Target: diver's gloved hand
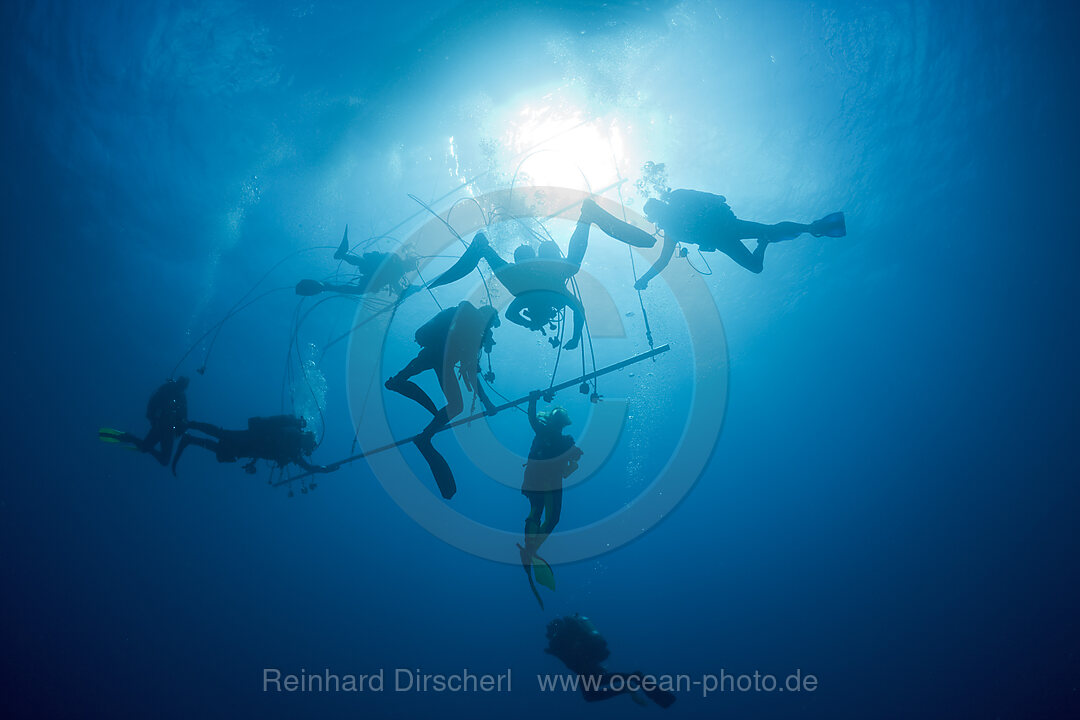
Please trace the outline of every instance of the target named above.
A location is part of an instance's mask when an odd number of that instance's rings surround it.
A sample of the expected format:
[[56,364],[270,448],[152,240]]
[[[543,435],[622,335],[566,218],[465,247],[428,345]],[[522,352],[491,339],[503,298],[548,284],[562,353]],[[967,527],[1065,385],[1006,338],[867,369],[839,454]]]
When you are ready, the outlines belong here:
[[574,350],[579,344],[581,339],[580,336],[574,336],[562,346],[566,350]]
[[639,291],[642,291],[646,289],[649,282],[643,278],[635,282],[634,288]]

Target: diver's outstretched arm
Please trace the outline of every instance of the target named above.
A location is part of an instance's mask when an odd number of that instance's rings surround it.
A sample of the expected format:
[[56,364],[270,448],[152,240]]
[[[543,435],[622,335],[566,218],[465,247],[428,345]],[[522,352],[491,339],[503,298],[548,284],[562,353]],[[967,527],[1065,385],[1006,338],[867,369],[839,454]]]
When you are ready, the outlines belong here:
[[544,426],[539,422],[537,414],[537,403],[541,394],[538,390],[529,394],[528,415],[529,421],[534,433],[539,434],[545,430]]
[[656,261],[649,269],[635,284],[635,289],[640,290],[646,289],[648,282],[661,272],[669,263],[674,253],[676,241],[666,235],[664,236],[664,244],[660,255]]
[[573,350],[579,345],[581,338],[585,320],[585,313],[583,308],[577,298],[567,298],[567,308],[572,310],[574,318],[573,323],[573,333],[571,339],[564,344],[564,349],[569,350]]
[[313,465],[302,458],[298,458],[294,462],[304,470],[310,473],[328,473],[334,470],[326,466],[318,465]]
[[485,411],[490,415],[494,415],[496,412],[496,405],[488,398],[486,393],[480,380],[482,373],[479,363],[477,366],[477,379],[475,383],[475,391],[477,396],[485,407]]
[[507,308],[504,315],[508,321],[531,330],[538,329],[531,320],[526,317],[523,312],[528,307],[528,303],[521,298],[516,297]]

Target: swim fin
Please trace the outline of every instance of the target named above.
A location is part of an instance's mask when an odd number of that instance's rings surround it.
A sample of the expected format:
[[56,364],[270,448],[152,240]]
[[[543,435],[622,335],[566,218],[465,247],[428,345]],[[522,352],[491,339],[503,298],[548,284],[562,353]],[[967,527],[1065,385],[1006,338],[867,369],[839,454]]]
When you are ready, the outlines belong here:
[[537,583],[553,591],[556,589],[555,584],[555,580],[552,569],[548,563],[539,556],[534,554],[532,558],[532,569]]
[[105,443],[112,444],[122,444],[130,446],[134,446],[138,443],[138,439],[130,433],[113,428],[103,427],[99,429],[99,440]]
[[426,285],[430,289],[451,283],[464,277],[476,269],[488,246],[488,241],[484,233],[477,233],[470,245],[454,265],[435,279]]
[[348,234],[348,225],[346,225],[342,241],[339,246],[334,255],[334,259],[341,260],[345,258],[349,251]]
[[824,236],[837,238],[846,236],[846,224],[843,212],[835,212],[813,223],[812,228],[812,235],[816,237]]
[[517,544],[522,566],[526,574],[532,592],[540,606],[541,610],[545,610],[542,598],[537,589],[532,576],[532,562],[525,549],[521,544]]
[[384,387],[389,390],[400,394],[415,401],[430,412],[434,416],[438,414],[438,410],[434,403],[424,390],[410,380],[399,380],[395,377],[391,377],[384,383]]
[[324,284],[318,281],[311,279],[302,279],[296,284],[295,291],[297,295],[306,296],[312,296],[317,295],[323,292],[325,288]]
[[434,448],[429,437],[419,436],[414,440],[414,443],[428,464],[443,497],[448,500],[452,498],[456,492],[456,483],[452,472],[447,462]]
[[98,430],[99,435],[99,439],[103,442],[111,444],[118,444],[124,442],[122,438],[127,433],[113,428],[103,427]]
[[647,697],[662,708],[667,708],[674,704],[676,696],[669,691],[654,688],[650,690],[641,690]]

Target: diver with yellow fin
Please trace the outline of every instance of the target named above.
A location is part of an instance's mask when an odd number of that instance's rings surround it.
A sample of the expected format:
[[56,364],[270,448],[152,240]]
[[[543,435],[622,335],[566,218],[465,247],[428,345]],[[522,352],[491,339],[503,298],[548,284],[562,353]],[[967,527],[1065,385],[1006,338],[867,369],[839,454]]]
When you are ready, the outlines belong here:
[[[486,260],[494,275],[515,298],[504,313],[507,320],[530,330],[540,331],[546,335],[545,329],[557,322],[559,313],[568,307],[573,313],[573,336],[562,346],[569,350],[576,348],[580,342],[586,315],[579,299],[567,287],[567,283],[579,270],[587,249],[590,224],[579,220],[570,240],[567,256],[563,258],[557,243],[550,239],[541,242],[537,251],[530,244],[522,244],[514,252],[514,262],[508,263],[491,246],[485,234],[478,231],[465,252],[453,266],[427,285],[429,289],[438,287],[459,280],[477,268],[481,259]],[[553,345],[559,341],[551,340]]]
[[174,440],[185,431],[188,423],[186,392],[189,382],[187,377],[181,376],[175,379],[169,379],[155,390],[148,402],[146,416],[151,426],[146,436],[140,439],[132,433],[105,427],[99,429],[99,439],[106,443],[126,445],[144,453],[151,454],[162,466],[167,466],[171,458]]
[[[433,418],[414,442],[429,465],[444,498],[449,499],[456,493],[456,482],[447,463],[431,444],[432,436],[465,408],[458,373],[466,388],[480,400],[488,413],[493,414],[497,411],[480,384],[480,352],[490,353],[495,343],[492,332],[499,325],[498,312],[491,305],[477,308],[467,300],[454,307],[443,310],[417,330],[414,337],[421,350],[402,370],[384,383],[386,388],[413,400],[432,413]],[[443,408],[437,409],[433,399],[410,378],[428,370],[435,372],[447,403]]]
[[576,446],[573,438],[562,431],[572,423],[565,408],[557,407],[545,412],[537,412],[537,403],[542,394],[540,390],[529,394],[528,415],[530,424],[535,434],[526,464],[521,492],[530,501],[530,512],[525,522],[524,535],[524,546],[518,545],[522,565],[529,579],[531,589],[543,609],[543,602],[534,584],[536,583],[555,591],[555,581],[551,566],[536,553],[559,522],[562,504],[563,480],[576,471],[583,452]]

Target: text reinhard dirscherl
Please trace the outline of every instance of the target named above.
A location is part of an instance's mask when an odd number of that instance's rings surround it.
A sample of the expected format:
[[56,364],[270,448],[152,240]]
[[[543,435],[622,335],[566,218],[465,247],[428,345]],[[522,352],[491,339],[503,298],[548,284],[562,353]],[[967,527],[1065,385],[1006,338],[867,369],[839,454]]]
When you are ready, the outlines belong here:
[[[302,667],[299,672],[285,673],[277,668],[264,668],[262,675],[262,692],[309,693],[380,693],[388,691],[403,693],[512,693],[512,672],[510,668],[500,673],[475,673],[467,669],[448,673],[426,673],[419,669],[397,668],[391,670],[380,668],[368,674],[337,674],[327,668],[320,672],[309,672]],[[647,692],[657,689],[672,692],[694,692],[706,697],[715,693],[755,692],[768,693],[803,692],[812,694],[818,687],[818,677],[798,669],[784,677],[755,671],[751,674],[732,674],[722,669],[719,674],[688,675],[594,676],[582,676],[570,674],[537,674],[537,689],[541,692],[576,692],[604,687],[618,691]]]

